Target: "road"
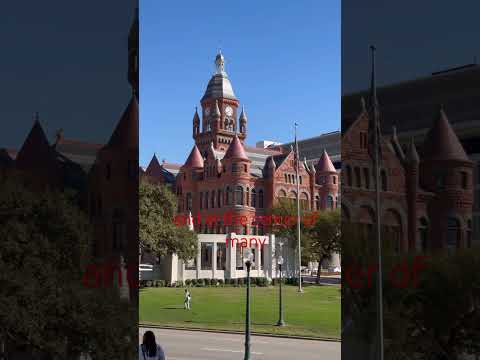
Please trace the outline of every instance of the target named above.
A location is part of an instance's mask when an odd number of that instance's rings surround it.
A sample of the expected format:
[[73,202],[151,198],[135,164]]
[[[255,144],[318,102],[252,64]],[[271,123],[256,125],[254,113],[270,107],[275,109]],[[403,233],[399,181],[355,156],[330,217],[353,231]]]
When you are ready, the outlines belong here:
[[[166,360],[244,360],[244,335],[206,332],[148,328],[139,328],[140,340],[146,330],[153,330],[158,343],[160,343],[166,354]],[[251,343],[251,360],[280,360],[284,359],[307,360],[341,360],[341,342],[336,342],[280,338],[276,337],[252,336]]]

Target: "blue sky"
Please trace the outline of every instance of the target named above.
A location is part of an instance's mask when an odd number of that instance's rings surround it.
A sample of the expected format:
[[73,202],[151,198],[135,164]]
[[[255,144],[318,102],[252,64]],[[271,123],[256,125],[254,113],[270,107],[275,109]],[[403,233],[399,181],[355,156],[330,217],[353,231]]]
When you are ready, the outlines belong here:
[[296,1],[250,0],[233,2],[201,1],[142,1],[140,7],[140,164],[146,166],[155,152],[158,158],[173,162],[183,163],[193,145],[192,132],[192,118],[214,69],[214,59],[219,46],[225,57],[225,66],[237,97],[244,106],[249,120],[246,144],[253,145],[260,140],[291,141],[293,136],[293,122],[299,122],[298,138],[305,138],[340,129],[340,1],[326,1],[306,0]]

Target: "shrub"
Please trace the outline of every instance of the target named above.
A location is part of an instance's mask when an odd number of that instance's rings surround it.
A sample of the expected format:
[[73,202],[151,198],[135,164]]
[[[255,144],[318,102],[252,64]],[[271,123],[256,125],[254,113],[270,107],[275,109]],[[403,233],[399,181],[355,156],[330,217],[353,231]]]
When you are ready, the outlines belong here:
[[225,285],[224,284],[224,280],[223,279],[219,279],[218,281],[218,285],[221,286]]
[[203,287],[205,286],[205,282],[204,279],[198,279],[196,285],[198,287]]
[[231,285],[235,285],[236,282],[234,281],[237,279],[229,279],[229,284]]
[[236,287],[240,286],[239,285],[239,279],[233,279],[233,285]]
[[187,279],[186,281],[185,279],[185,286],[190,286],[192,282],[191,279]]
[[260,278],[256,278],[256,285],[262,287],[266,287],[268,286],[268,282],[267,278],[263,277],[258,277]]
[[175,287],[183,287],[184,285],[183,281],[181,280],[179,280],[175,282]]
[[152,287],[153,283],[151,280],[147,280],[145,286],[148,287]]
[[197,284],[197,279],[191,279],[191,282],[190,283],[192,287],[196,286]]
[[238,284],[239,286],[243,286],[245,284],[245,280],[243,278],[239,278],[241,279],[238,279]]

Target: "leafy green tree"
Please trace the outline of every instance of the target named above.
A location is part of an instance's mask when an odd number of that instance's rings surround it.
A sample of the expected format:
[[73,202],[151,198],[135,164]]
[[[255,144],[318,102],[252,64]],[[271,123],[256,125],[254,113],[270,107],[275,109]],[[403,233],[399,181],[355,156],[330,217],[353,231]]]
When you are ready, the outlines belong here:
[[10,347],[25,347],[31,351],[46,355],[51,359],[76,359],[81,352],[88,353],[94,359],[116,358],[123,359],[133,358],[135,353],[137,330],[131,324],[136,324],[138,313],[135,307],[121,300],[116,289],[86,289],[81,280],[86,263],[90,263],[89,250],[91,246],[91,229],[86,217],[66,194],[54,191],[34,192],[27,189],[16,178],[0,185],[0,325],[0,340]]
[[320,275],[321,265],[325,260],[330,258],[335,252],[340,252],[341,218],[340,208],[335,210],[327,211],[323,211],[318,214],[317,220],[312,226],[307,228],[307,238],[306,255],[308,256],[310,261],[314,261],[318,262],[318,270],[316,280],[317,285],[320,281]]
[[[298,246],[297,211],[297,205],[294,199],[279,199],[275,204],[271,211],[271,219],[267,220],[270,224],[267,226],[270,232],[274,234],[278,237],[286,240],[288,245],[297,252]],[[308,227],[303,220],[308,212],[301,209],[300,214],[301,224],[300,228],[301,238],[302,263],[308,262],[309,258],[304,252],[305,247],[308,245],[309,241],[308,239],[309,233]]]
[[175,253],[181,259],[185,261],[196,257],[197,252],[197,237],[195,233],[189,230],[187,226],[178,226],[174,221],[176,213],[176,198],[172,191],[164,185],[154,184],[144,180],[140,182],[139,199],[140,246],[142,251],[147,250],[159,256],[163,256]]

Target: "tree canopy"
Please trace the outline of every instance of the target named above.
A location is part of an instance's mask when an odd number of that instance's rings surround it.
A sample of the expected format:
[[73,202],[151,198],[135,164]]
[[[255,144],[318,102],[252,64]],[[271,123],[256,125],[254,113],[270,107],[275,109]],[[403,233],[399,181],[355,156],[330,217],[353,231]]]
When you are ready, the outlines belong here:
[[0,321],[0,339],[9,346],[25,346],[31,351],[36,351],[53,359],[74,358],[82,352],[90,354],[93,359],[113,357],[127,359],[135,354],[130,351],[136,347],[136,329],[132,326],[138,313],[135,307],[121,300],[117,289],[86,289],[81,282],[84,266],[90,261],[89,251],[92,239],[90,226],[86,217],[66,194],[54,191],[32,192],[22,186],[20,182],[9,181],[0,187]]
[[178,226],[174,221],[176,210],[176,198],[172,191],[164,185],[151,183],[146,180],[142,180],[140,184],[139,199],[140,246],[142,250],[146,250],[151,252],[158,256],[163,256],[175,253],[181,259],[185,261],[196,257],[197,252],[197,237],[195,233],[189,230],[187,226]]

